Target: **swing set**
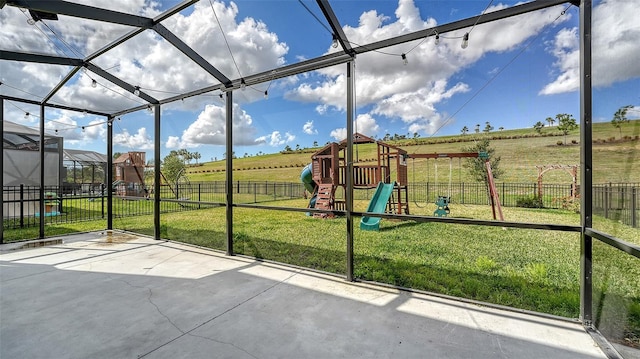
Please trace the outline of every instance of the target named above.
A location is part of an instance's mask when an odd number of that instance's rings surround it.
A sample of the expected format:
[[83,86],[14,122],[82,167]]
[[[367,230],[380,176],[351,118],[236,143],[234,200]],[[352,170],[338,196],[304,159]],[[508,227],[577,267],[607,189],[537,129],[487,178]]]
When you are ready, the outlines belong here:
[[[447,195],[438,195],[435,201],[436,209],[433,216],[446,217],[450,212],[449,204],[451,203],[451,191],[453,167],[453,159],[458,157],[459,161],[463,158],[482,158],[485,162],[485,167],[487,171],[487,178],[489,191],[490,203],[492,208],[493,220],[499,219],[504,222],[504,219],[498,194],[496,189],[489,158],[487,152],[464,152],[460,153],[449,153],[415,154],[408,154],[407,157],[413,159],[413,174],[415,183],[415,159],[435,159],[434,174],[437,184],[438,176],[438,172],[437,159],[449,158],[449,178]],[[414,202],[418,208],[425,208],[418,205],[414,195]],[[427,171],[427,176],[429,175]]]

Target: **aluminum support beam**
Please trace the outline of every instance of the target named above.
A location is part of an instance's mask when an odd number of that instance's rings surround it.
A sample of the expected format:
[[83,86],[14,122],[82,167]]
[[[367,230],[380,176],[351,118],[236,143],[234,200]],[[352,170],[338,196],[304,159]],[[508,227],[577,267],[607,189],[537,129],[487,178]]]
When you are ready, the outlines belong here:
[[[44,103],[46,107],[54,108],[64,110],[74,111],[81,112],[85,111],[89,114],[100,116],[107,116],[110,114],[101,112],[94,111],[87,109],[81,109],[73,107],[62,105],[50,103]],[[0,95],[0,97],[6,100],[20,102],[35,105],[39,105],[43,104],[42,101],[38,101],[21,98],[15,97],[10,96]]]
[[[112,75],[106,71],[95,65],[91,63],[86,63],[85,65],[87,69],[95,73],[105,79],[126,90],[135,95],[136,87]],[[159,104],[158,100],[143,92],[138,89],[140,93],[139,97],[148,102],[152,104]]]
[[[4,217],[4,193],[1,199],[0,197],[0,244],[4,244],[4,225],[3,221]],[[4,134],[4,98],[0,96],[0,131]],[[4,187],[4,169],[0,175],[0,183],[1,181]]]
[[161,151],[161,117],[160,104],[153,105],[154,113],[154,189],[154,237],[157,241],[161,239],[161,235],[160,230],[161,226],[160,219],[160,203],[161,197],[160,188],[161,159],[160,161]]
[[40,105],[40,129],[39,144],[40,166],[39,178],[40,182],[39,191],[39,238],[45,238],[45,206],[44,202],[45,184],[45,165],[44,167],[45,159],[45,109],[44,105]]
[[234,255],[233,242],[233,162],[233,96],[233,92],[231,91],[226,93],[226,173],[226,255]]
[[57,65],[76,66],[80,66],[84,64],[83,59],[72,58],[38,54],[18,52],[14,51],[0,50],[0,60],[17,61],[23,62],[38,63]]
[[157,33],[197,64],[199,66],[213,76],[219,81],[227,86],[231,86],[231,80],[228,78],[202,57],[201,55],[186,44],[180,39],[162,25],[158,23],[153,28]]
[[69,16],[130,26],[136,27],[149,28],[153,25],[153,19],[96,7],[58,0],[8,0],[7,4],[42,12]]
[[477,25],[495,21],[547,8],[569,2],[566,0],[538,0],[527,3],[480,15],[454,22],[422,30],[369,44],[360,46],[354,48],[354,53],[359,54],[369,52],[412,41],[422,39],[426,37],[434,36],[438,33],[441,34],[472,27],[475,23]]
[[592,238],[585,230],[592,228],[592,189],[593,185],[592,176],[592,75],[591,17],[592,13],[592,2],[588,0],[582,0],[580,6],[580,71],[580,137],[581,149],[580,154],[581,168],[581,184],[580,188],[581,208],[581,222],[582,230],[580,260],[581,269],[580,296],[580,317],[585,326],[591,326],[593,320],[592,311]]
[[112,186],[113,182],[113,123],[114,117],[108,117],[107,130],[107,155],[106,178],[107,204],[107,229],[112,231],[113,227],[113,190]]
[[70,71],[43,99],[42,102],[45,103],[49,101],[66,83],[72,79],[81,67],[77,66]]
[[354,56],[354,53],[350,43],[348,41],[340,23],[331,6],[328,0],[316,0],[320,8],[328,22],[331,28],[333,33],[334,39],[338,41],[345,53],[349,54],[350,56]]
[[347,164],[346,187],[346,222],[347,227],[346,250],[347,261],[346,276],[347,281],[354,281],[354,256],[353,249],[354,245],[353,230],[353,127],[355,108],[355,93],[354,89],[355,73],[355,62],[351,61],[347,63],[347,122],[346,126],[347,132],[347,145],[346,158]]

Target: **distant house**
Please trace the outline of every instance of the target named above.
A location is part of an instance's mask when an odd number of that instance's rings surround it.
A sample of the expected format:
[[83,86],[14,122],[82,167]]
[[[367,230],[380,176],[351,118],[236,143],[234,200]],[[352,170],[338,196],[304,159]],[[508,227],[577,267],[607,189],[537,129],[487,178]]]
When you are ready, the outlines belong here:
[[144,196],[148,195],[144,180],[145,156],[145,152],[129,152],[124,154],[123,154],[113,161],[114,187],[117,195],[122,196]]

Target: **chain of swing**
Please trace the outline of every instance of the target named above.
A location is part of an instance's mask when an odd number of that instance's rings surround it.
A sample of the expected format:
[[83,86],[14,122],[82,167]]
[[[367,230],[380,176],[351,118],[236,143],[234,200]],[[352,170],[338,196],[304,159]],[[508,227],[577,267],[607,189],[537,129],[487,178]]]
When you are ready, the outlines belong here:
[[[428,205],[436,202],[434,201],[429,203],[427,198],[427,194],[425,192],[424,204],[422,205],[418,203],[416,192],[417,194],[416,185],[417,185],[416,178],[416,167],[415,163],[416,159],[412,157],[412,168],[413,186],[412,195],[414,204],[419,208],[424,208]],[[449,156],[449,174],[447,192],[447,197],[450,202],[451,196],[452,180],[453,158]],[[437,190],[439,186],[438,177],[438,161],[436,158],[434,161],[434,173],[435,187]],[[430,172],[429,159],[426,159],[426,183],[429,183],[430,176]],[[461,170],[459,169],[458,174],[458,182],[461,183]],[[461,167],[461,158],[458,158],[458,164],[459,168]],[[445,197],[440,195],[437,197]]]

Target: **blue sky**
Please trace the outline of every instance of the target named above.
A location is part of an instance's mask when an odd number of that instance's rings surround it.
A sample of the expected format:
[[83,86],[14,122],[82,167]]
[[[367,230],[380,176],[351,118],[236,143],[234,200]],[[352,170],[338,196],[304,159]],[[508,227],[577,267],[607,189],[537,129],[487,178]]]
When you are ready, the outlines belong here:
[[[431,38],[356,57],[357,130],[380,139],[387,134],[418,134],[423,137],[459,134],[464,125],[471,130],[489,121],[496,130],[528,127],[562,112],[579,118],[578,8],[564,5],[442,36],[438,45]],[[236,2],[205,0],[162,23],[228,77],[236,78],[337,51],[331,47],[331,35],[315,1],[302,1],[324,24],[320,24],[297,0],[260,1],[240,0]],[[236,155],[278,152],[288,145],[306,147],[343,138],[346,121],[344,80],[346,64],[310,73],[273,81],[234,93],[234,134]],[[640,117],[640,46],[636,45],[640,27],[633,17],[636,0],[595,1],[594,16],[594,121],[609,121],[620,106],[635,105],[628,117]],[[331,2],[346,35],[353,44],[364,44],[469,17],[517,4],[512,1],[339,1]],[[149,31],[95,60],[95,64],[155,97],[161,98],[217,83],[214,79],[192,64],[157,35]],[[33,51],[72,57],[84,57],[130,30],[126,27],[68,18],[27,26],[28,14],[7,5],[0,12],[0,49],[16,51]],[[184,148],[201,153],[203,161],[224,157],[224,103],[216,92],[162,107],[162,156],[173,149]],[[57,103],[98,110],[119,110],[145,103],[94,74],[80,71],[52,100]],[[71,68],[47,65],[23,64],[0,60],[1,94],[38,100],[45,96]],[[65,137],[65,147],[106,152],[105,119],[76,112],[48,110],[45,117],[47,130]],[[123,116],[114,125],[114,152],[145,150],[152,159],[153,116],[145,110]],[[90,1],[89,4],[152,17],[178,3],[174,1]],[[5,119],[36,127],[38,108],[13,101],[5,104]],[[463,32],[470,32],[469,46],[463,50],[460,45]],[[404,65],[399,54],[407,53],[408,65]],[[234,57],[232,62],[225,37]],[[94,78],[100,86],[90,86]]]

